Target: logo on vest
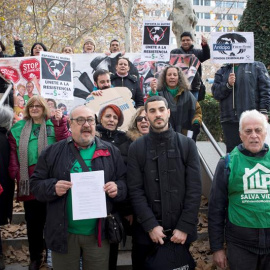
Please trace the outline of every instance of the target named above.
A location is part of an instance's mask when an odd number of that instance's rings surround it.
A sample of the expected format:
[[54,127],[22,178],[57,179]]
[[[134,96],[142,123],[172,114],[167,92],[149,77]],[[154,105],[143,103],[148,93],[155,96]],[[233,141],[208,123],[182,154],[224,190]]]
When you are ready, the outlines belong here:
[[245,173],[243,176],[243,188],[244,194],[241,195],[241,199],[245,202],[252,201],[261,202],[265,200],[270,200],[270,169],[269,169],[258,163],[257,163],[255,167],[251,169],[247,168],[245,168]]

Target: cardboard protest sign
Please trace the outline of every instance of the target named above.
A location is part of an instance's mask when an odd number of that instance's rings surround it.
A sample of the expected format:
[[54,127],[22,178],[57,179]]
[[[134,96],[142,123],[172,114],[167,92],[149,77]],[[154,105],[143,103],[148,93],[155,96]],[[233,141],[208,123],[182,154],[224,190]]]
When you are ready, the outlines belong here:
[[64,54],[60,54],[45,52],[41,52],[40,57],[41,55],[41,78],[40,82],[41,88],[41,95],[46,98],[50,98],[68,100],[73,100],[73,77],[72,71],[71,56]]
[[228,33],[220,32],[211,32],[211,41],[210,46],[211,58],[212,62],[217,63],[250,63],[254,62],[254,37],[253,32],[232,32]]
[[136,110],[135,110],[133,102],[131,98],[132,94],[130,90],[128,88],[124,87],[116,87],[114,88],[110,88],[102,91],[102,96],[98,96],[90,95],[92,96],[87,99],[87,101],[86,105],[89,107],[98,115],[99,110],[103,107],[109,104],[113,104],[118,106],[121,110],[124,116],[124,122],[120,129],[126,131],[133,115],[135,114]]
[[170,41],[172,21],[144,21],[143,26],[142,52],[142,60],[149,61],[149,60],[156,61],[169,61],[170,57]]

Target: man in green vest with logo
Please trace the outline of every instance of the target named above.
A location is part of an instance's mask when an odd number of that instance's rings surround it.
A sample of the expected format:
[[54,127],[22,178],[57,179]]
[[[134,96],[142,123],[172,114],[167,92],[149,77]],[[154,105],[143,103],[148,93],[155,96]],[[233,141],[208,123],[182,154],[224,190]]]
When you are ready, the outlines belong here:
[[[229,264],[230,270],[263,270],[270,269],[270,157],[269,146],[264,143],[267,133],[267,121],[265,116],[256,110],[244,111],[240,117],[239,132],[242,143],[234,148],[232,152],[220,160],[217,166],[212,186],[209,204],[209,237],[211,249],[213,252],[213,262],[224,270]],[[224,248],[224,231],[227,247],[227,257]]]

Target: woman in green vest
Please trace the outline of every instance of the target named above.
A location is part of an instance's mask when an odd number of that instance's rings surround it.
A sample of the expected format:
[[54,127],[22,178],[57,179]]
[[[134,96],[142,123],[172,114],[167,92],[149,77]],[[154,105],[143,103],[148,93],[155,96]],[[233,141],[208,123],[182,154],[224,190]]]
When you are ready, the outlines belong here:
[[48,145],[52,144],[57,141],[66,138],[69,133],[67,127],[67,119],[62,116],[61,110],[57,111],[55,116],[50,119],[50,112],[46,100],[40,96],[36,95],[29,99],[24,111],[24,119],[19,121],[10,129],[9,140],[11,150],[10,153],[9,174],[12,179],[17,179],[17,200],[24,202],[25,217],[27,228],[30,258],[31,262],[29,266],[29,270],[34,270],[38,269],[42,262],[42,255],[44,248],[43,232],[46,216],[46,204],[38,201],[35,198],[30,192],[29,185],[29,179],[33,172],[39,156],[42,150]]

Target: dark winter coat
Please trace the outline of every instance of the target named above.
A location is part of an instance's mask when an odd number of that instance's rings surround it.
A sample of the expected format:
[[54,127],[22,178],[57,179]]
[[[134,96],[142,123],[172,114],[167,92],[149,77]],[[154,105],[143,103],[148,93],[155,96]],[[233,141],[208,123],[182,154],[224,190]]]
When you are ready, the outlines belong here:
[[111,131],[103,127],[103,126],[99,124],[95,127],[98,132],[101,139],[107,142],[109,142],[116,146],[120,151],[121,153],[121,155],[126,165],[127,161],[128,150],[128,146],[126,143],[128,139],[125,132],[118,130]]
[[3,188],[3,192],[0,196],[0,225],[4,225],[10,222],[12,218],[13,204],[14,189],[15,183],[9,176],[8,171],[9,161],[10,149],[7,137],[6,136],[7,130],[4,128],[0,127],[0,183]]
[[231,121],[235,122],[239,122],[240,115],[243,111],[255,109],[264,113],[268,112],[270,108],[270,80],[268,72],[264,64],[260,62],[253,62],[255,63],[240,64],[235,74],[236,80],[234,87],[234,98],[235,110],[233,107],[233,89],[228,87],[228,79],[229,75],[232,71],[232,65],[227,65],[218,70],[215,75],[215,79],[212,88],[213,97],[220,102],[220,118],[221,122]]
[[[63,180],[70,181],[70,171],[76,159],[69,146],[69,144],[74,142],[68,138],[50,146],[43,151],[40,156],[34,172],[30,180],[30,185],[31,191],[39,201],[47,202],[47,215],[45,229],[45,237],[47,248],[59,253],[67,253],[68,249],[67,241],[68,235],[68,224],[66,204],[67,194],[62,196],[58,196],[55,191],[55,185],[58,180]],[[91,166],[93,171],[104,170],[104,177],[105,183],[112,181],[117,182],[118,193],[114,199],[109,198],[106,194],[107,209],[108,213],[111,212],[114,202],[125,200],[127,193],[126,182],[126,168],[121,157],[119,150],[111,144],[103,141],[96,137],[95,139],[96,149],[92,158]],[[96,235],[101,235],[102,239],[105,239],[105,226],[104,219],[99,219],[97,223]]]
[[177,94],[175,98],[171,95],[165,87],[162,89],[158,90],[158,94],[164,97],[167,101],[169,107],[171,111],[171,115],[169,120],[171,125],[174,130],[180,133],[186,133],[187,130],[192,130],[192,126],[195,120],[199,120],[198,121],[201,126],[202,120],[202,113],[201,108],[199,104],[189,90],[180,90]]
[[170,129],[160,133],[155,133],[150,128],[150,133],[136,140],[130,145],[128,159],[128,173],[127,182],[132,205],[136,216],[135,233],[133,240],[141,244],[150,244],[151,242],[148,231],[161,224],[164,230],[172,229],[170,230],[178,229],[188,234],[187,242],[195,241],[197,234],[197,216],[200,203],[201,191],[200,163],[195,143],[190,139]]
[[111,75],[111,83],[116,87],[127,87],[132,93],[132,98],[135,103],[135,106],[136,108],[144,105],[143,95],[141,90],[140,87],[139,82],[136,76],[128,74],[126,77],[121,77],[116,73]]
[[[210,195],[208,217],[208,226],[210,247],[213,252],[223,249],[225,239],[239,246],[249,250],[253,253],[258,253],[259,250],[266,250],[270,251],[270,228],[265,229],[247,228],[235,225],[229,221],[227,212],[229,199],[228,198],[228,183],[230,174],[230,170],[225,167],[226,162],[224,158],[221,158],[217,166],[214,177]],[[238,147],[242,154],[250,156],[254,155],[240,145]],[[257,154],[259,156],[266,154],[266,151],[270,151],[268,147]]]

